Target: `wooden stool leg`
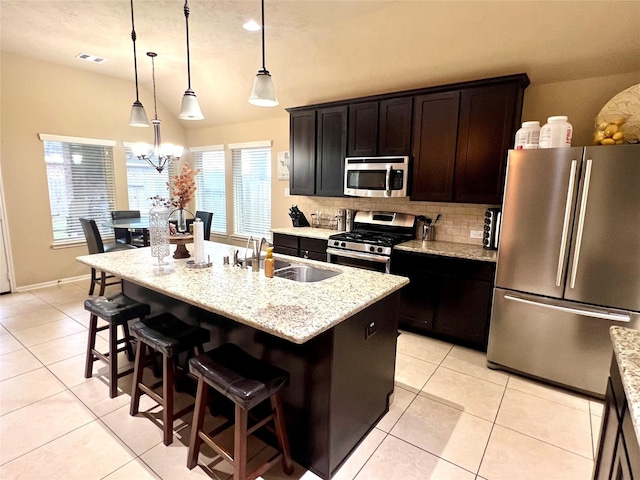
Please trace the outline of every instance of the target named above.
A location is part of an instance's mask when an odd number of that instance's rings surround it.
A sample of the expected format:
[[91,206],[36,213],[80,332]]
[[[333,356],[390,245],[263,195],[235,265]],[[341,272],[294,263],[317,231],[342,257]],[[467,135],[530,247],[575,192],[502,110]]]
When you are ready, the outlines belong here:
[[233,465],[234,463],[234,480],[246,480],[247,472],[247,441],[248,419],[247,411],[238,405],[235,405],[235,421]]
[[101,271],[100,276],[100,283],[99,296],[103,296],[105,292],[106,286],[106,273],[103,271]]
[[138,340],[136,350],[136,356],[134,366],[133,384],[132,387],[130,409],[130,415],[133,416],[137,415],[139,408],[139,403],[142,392],[139,385],[142,381],[144,366],[145,368],[146,352],[146,344]]
[[97,329],[97,316],[91,313],[90,318],[90,322],[88,334],[88,339],[86,359],[85,366],[85,378],[90,378],[92,375],[93,363],[95,358],[93,352],[95,348]]
[[[129,331],[128,326],[128,322],[122,323],[124,339],[127,341],[125,342],[127,357],[129,361],[134,361],[134,354],[132,346],[132,338]],[[141,320],[145,317],[141,317],[140,320]]]
[[173,358],[163,355],[163,395],[164,408],[163,413],[164,429],[164,445],[170,445],[173,440],[173,421],[174,397],[173,393],[174,385],[174,371],[175,367]]
[[290,447],[282,412],[282,405],[279,393],[271,396],[271,403],[272,407],[275,412],[275,416],[274,421],[279,447],[283,455],[282,460],[283,469],[284,473],[288,475],[292,474],[294,469],[290,451]]
[[198,455],[203,441],[199,434],[203,427],[205,413],[208,400],[208,392],[209,388],[201,376],[198,381],[194,412],[192,422],[189,446],[187,462],[187,468],[192,469],[197,465]]
[[111,324],[109,326],[109,395],[111,399],[117,396],[118,377],[117,348],[117,325]]

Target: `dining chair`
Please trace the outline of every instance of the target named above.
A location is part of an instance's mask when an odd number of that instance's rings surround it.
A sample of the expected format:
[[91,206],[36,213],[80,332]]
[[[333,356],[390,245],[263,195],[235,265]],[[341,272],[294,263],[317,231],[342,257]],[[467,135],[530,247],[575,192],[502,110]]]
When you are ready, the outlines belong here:
[[[128,249],[135,249],[136,247],[132,245],[116,242],[112,244],[104,244],[95,220],[84,218],[79,218],[86,240],[89,254],[95,254]],[[107,286],[120,283],[120,280],[107,281],[116,278],[114,275],[108,275],[103,271],[97,272],[95,268],[91,268],[91,283],[89,291],[89,295],[93,295],[96,285],[99,285],[99,295],[103,296]]]
[[[145,237],[148,233],[142,229],[135,229],[133,232],[125,228],[114,228],[114,235],[118,243],[131,244],[138,247],[147,246],[148,242],[146,242]],[[120,210],[116,211],[111,211],[111,216],[112,220],[133,219],[141,218],[141,214],[139,210]]]
[[195,217],[201,219],[203,223],[204,237],[205,240],[210,240],[210,233],[212,222],[213,216],[213,212],[201,211],[196,211]]

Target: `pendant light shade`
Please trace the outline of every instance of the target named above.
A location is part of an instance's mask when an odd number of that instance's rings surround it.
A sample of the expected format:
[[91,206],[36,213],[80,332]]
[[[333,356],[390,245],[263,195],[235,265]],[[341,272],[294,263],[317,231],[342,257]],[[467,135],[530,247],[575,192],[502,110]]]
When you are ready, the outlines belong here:
[[145,110],[143,106],[139,101],[135,101],[132,106],[130,116],[129,125],[135,127],[146,127],[150,126]]
[[179,116],[180,119],[189,120],[200,120],[204,119],[202,112],[195,94],[191,88],[185,91],[183,96],[181,106],[181,110]]
[[179,118],[185,120],[200,120],[204,119],[202,112],[195,94],[191,88],[190,75],[190,59],[189,36],[189,27],[188,20],[190,11],[188,4],[188,0],[185,0],[183,11],[184,11],[186,32],[187,62],[188,87],[183,96]]
[[137,70],[136,39],[136,35],[134,23],[133,0],[130,0],[132,29],[131,33],[131,37],[133,45],[134,67],[135,78],[136,98],[135,102],[133,103],[130,115],[129,125],[135,127],[149,127],[150,125],[149,121],[143,106],[139,99],[138,79]]
[[258,73],[255,78],[252,92],[248,102],[257,106],[270,107],[277,106],[279,103],[277,99],[272,78],[269,72],[261,69]]
[[252,92],[249,99],[249,103],[257,106],[270,107],[277,106],[279,103],[276,96],[272,78],[265,65],[265,40],[264,23],[264,0],[261,0],[262,32],[262,67],[258,72],[254,81]]

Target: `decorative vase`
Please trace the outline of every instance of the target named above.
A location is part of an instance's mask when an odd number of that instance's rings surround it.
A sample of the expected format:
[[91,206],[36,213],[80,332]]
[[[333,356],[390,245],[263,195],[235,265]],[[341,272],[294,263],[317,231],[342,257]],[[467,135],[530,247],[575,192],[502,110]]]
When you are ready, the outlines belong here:
[[169,228],[169,218],[170,210],[163,204],[165,203],[154,198],[154,203],[149,213],[149,228],[151,252],[152,257],[158,258],[158,262],[154,265],[165,265],[164,257],[170,255]]
[[[176,231],[181,234],[187,233],[188,229],[187,222],[187,215],[191,215],[191,218],[195,218],[195,215],[188,210],[184,208],[178,208],[170,212],[170,216],[172,217],[171,223],[175,223]],[[176,215],[174,216],[174,212]]]

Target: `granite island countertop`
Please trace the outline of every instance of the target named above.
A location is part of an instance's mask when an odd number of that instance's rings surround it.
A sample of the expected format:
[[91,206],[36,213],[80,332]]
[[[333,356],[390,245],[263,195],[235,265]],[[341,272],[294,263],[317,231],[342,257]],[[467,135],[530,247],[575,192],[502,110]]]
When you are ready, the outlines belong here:
[[612,326],[610,330],[614,353],[620,373],[634,428],[639,444],[640,442],[640,331],[622,327]]
[[394,249],[418,253],[451,257],[490,262],[496,262],[497,258],[497,251],[485,249],[480,245],[472,245],[459,243],[439,241],[432,241],[412,240],[395,246]]
[[80,256],[76,260],[97,269],[105,271],[147,288],[239,322],[298,344],[304,343],[392,293],[408,283],[408,278],[361,269],[275,254],[274,258],[297,264],[311,265],[318,268],[337,271],[342,274],[317,282],[305,283],[276,277],[268,279],[262,270],[258,272],[229,265],[223,265],[223,256],[233,257],[234,246],[205,241],[205,256],[209,256],[213,266],[202,269],[191,269],[186,267],[186,259],[173,259],[171,255],[165,258],[166,266],[154,266],[156,259],[151,256],[151,247]]

